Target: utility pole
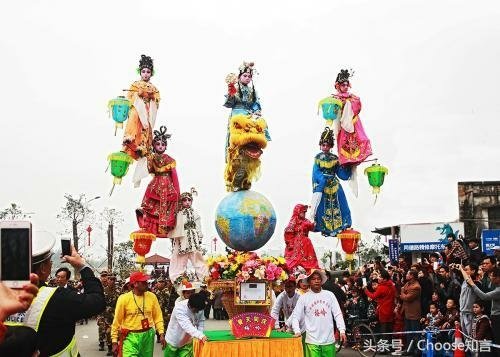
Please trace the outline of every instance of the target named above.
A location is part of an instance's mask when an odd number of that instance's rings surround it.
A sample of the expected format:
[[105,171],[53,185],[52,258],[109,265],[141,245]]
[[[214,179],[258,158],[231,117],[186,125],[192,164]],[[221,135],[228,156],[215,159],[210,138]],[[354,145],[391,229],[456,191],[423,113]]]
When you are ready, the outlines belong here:
[[107,247],[106,251],[107,259],[107,264],[108,272],[112,273],[113,269],[114,243],[114,228],[116,225],[120,225],[123,221],[122,213],[117,209],[105,207],[103,211],[100,213],[101,221],[101,228],[104,229],[107,225]]
[[108,225],[107,234],[108,240],[107,257],[108,265],[107,263],[108,268],[108,272],[112,272],[113,268],[113,258],[114,234],[114,230],[112,220]]
[[79,241],[77,229],[78,223],[78,221],[74,218],[72,222],[73,243],[73,245],[76,251],[78,252],[79,246],[78,241]]

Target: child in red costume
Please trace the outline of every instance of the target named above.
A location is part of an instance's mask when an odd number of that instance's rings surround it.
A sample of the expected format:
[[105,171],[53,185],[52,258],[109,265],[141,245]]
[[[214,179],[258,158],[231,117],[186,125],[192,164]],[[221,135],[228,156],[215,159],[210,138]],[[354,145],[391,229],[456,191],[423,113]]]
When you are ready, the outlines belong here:
[[308,271],[311,269],[319,269],[318,262],[314,248],[308,234],[314,227],[314,223],[304,217],[309,206],[301,204],[297,204],[294,209],[292,217],[288,225],[285,230],[284,236],[286,246],[284,256],[286,260],[287,268],[291,271],[298,266],[301,266]]

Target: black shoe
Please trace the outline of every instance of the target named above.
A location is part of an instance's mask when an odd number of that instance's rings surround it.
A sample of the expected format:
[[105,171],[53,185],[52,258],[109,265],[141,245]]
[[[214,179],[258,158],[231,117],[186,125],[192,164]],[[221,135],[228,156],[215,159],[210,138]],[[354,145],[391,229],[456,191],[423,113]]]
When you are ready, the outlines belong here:
[[111,352],[109,349],[106,355],[107,356],[113,356],[112,350]]

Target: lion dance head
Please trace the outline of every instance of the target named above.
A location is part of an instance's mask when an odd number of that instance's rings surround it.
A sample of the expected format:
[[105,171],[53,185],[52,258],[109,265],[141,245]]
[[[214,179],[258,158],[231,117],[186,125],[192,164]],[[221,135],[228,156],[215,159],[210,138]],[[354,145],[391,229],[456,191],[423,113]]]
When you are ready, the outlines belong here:
[[267,126],[265,119],[261,117],[255,117],[251,115],[238,114],[230,118],[229,133],[229,145],[227,151],[227,159],[225,173],[225,178],[227,190],[232,192],[242,190],[247,190],[251,188],[251,182],[257,179],[260,174],[260,156],[267,145],[267,141],[265,133]]

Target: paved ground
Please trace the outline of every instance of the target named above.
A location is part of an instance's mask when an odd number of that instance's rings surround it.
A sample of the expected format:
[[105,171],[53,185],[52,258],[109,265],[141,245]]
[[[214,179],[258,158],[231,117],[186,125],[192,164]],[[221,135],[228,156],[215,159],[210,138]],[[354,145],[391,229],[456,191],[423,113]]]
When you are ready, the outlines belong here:
[[[96,319],[92,320],[89,320],[88,325],[76,325],[76,331],[77,341],[80,353],[82,357],[95,357],[106,356],[106,352],[100,351],[98,349],[98,340]],[[210,319],[206,321],[205,329],[210,330],[225,330],[229,329],[228,320],[224,321]],[[356,351],[342,349],[337,355],[346,357],[355,356],[359,356]],[[154,356],[157,357],[163,356],[160,344],[156,344]]]
[[[98,333],[96,320],[95,319],[89,320],[88,325],[76,325],[76,331],[77,341],[80,353],[83,357],[106,356],[106,351],[99,351],[98,346]],[[226,321],[208,319],[205,326],[207,330],[225,330],[229,329],[228,323],[227,319]],[[155,344],[155,352],[154,356],[163,356],[160,344]]]

